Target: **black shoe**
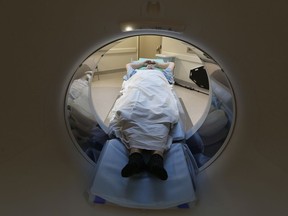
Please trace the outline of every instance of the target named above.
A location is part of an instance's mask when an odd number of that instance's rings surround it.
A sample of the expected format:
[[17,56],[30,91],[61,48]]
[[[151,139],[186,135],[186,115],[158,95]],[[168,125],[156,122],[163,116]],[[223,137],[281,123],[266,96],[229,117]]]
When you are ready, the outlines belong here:
[[148,167],[148,171],[157,177],[162,180],[167,180],[168,176],[167,172],[164,167],[163,162],[163,157],[161,155],[157,154],[152,154],[149,161],[147,165]]
[[145,170],[146,165],[142,154],[137,152],[130,154],[129,156],[129,160],[126,166],[122,169],[121,173],[122,177],[129,177],[135,174],[137,174]]

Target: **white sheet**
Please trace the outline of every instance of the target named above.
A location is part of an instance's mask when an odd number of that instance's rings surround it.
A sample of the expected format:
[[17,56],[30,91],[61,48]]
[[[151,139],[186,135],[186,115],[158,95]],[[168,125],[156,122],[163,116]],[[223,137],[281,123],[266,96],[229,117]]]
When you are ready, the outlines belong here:
[[128,80],[123,83],[122,94],[115,103],[111,113],[111,119],[109,129],[109,134],[115,134],[126,145],[127,149],[132,147],[150,150],[168,150],[172,142],[172,138],[169,133],[174,124],[178,122],[179,116],[179,112],[177,106],[177,102],[173,93],[172,92],[172,87],[161,72],[157,70],[140,70]]

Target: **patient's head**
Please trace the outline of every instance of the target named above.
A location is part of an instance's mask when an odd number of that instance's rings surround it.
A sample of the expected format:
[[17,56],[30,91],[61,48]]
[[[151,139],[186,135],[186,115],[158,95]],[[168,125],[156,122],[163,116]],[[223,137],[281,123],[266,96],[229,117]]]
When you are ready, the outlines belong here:
[[147,64],[146,69],[154,69],[155,68],[155,64]]
[[155,61],[147,60],[145,62],[146,69],[155,69],[155,64],[156,62]]

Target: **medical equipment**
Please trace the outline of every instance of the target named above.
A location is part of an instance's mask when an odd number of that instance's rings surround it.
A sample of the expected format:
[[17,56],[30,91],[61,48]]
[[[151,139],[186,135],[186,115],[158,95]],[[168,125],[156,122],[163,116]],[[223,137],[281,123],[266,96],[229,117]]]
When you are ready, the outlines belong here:
[[[119,1],[106,0],[101,2],[97,1],[33,1],[28,4],[26,1],[1,1],[1,91],[2,89],[0,168],[1,174],[0,185],[1,215],[90,215],[174,215],[175,211],[171,210],[151,211],[101,206],[89,206],[83,193],[89,184],[94,166],[78,149],[69,134],[64,116],[66,93],[76,69],[84,59],[94,51],[113,41],[131,36],[149,34],[165,35],[193,44],[209,53],[222,67],[232,87],[235,105],[231,131],[224,150],[203,167],[198,175],[200,183],[197,188],[200,202],[194,207],[179,214],[200,216],[207,215],[280,215],[287,212],[287,114],[287,100],[285,64],[287,55],[287,1],[236,1],[156,1],[157,7],[153,7],[154,1],[135,1],[129,0],[121,2],[121,9],[113,5],[119,5]],[[120,24],[130,22],[138,24],[138,30],[123,32]]]

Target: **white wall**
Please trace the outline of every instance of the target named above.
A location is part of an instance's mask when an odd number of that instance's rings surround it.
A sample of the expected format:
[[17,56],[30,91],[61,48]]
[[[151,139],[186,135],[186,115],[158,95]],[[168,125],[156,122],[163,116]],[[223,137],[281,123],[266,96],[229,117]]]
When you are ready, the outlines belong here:
[[166,37],[162,37],[162,54],[168,56],[174,56],[175,58],[175,66],[174,73],[176,82],[181,82],[181,84],[186,85],[187,85],[192,88],[203,91],[208,92],[204,89],[200,88],[189,78],[190,70],[198,67],[203,65],[202,61],[201,60],[198,56],[193,50],[195,49],[193,46],[183,42],[170,38]]
[[127,63],[137,60],[137,53],[138,41],[137,37],[132,37],[130,38],[124,39],[119,43],[110,49],[100,60],[98,66],[98,71],[102,72],[107,71],[105,72],[116,70],[116,71],[120,70],[124,70]]
[[[104,72],[112,72],[110,71],[125,69],[125,65],[129,62],[134,61],[138,59],[138,37],[129,37],[131,38],[124,39],[119,42],[115,42],[114,46],[108,45],[100,50],[100,55],[104,53],[104,57],[100,57],[100,61],[98,63],[99,57],[99,53],[97,52],[89,57],[85,62],[87,64],[93,69],[97,66],[97,71]],[[200,59],[194,51],[195,49],[194,47],[178,40],[166,37],[162,37],[162,54],[169,56],[175,56],[175,62],[177,66],[175,69],[175,74],[178,78],[189,81],[192,81],[187,79],[189,75],[190,69],[203,65]]]

